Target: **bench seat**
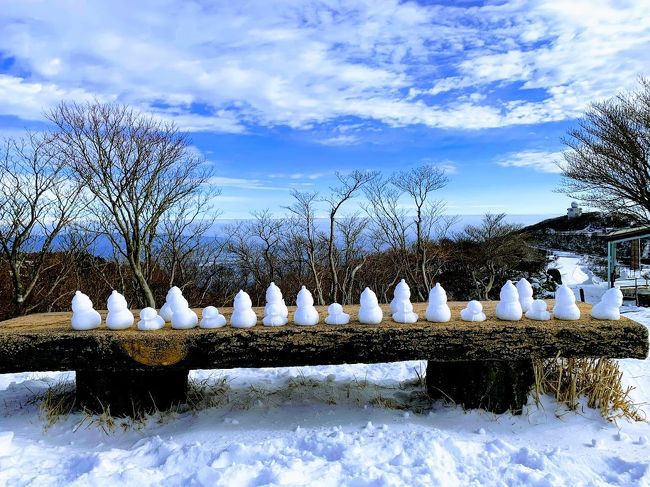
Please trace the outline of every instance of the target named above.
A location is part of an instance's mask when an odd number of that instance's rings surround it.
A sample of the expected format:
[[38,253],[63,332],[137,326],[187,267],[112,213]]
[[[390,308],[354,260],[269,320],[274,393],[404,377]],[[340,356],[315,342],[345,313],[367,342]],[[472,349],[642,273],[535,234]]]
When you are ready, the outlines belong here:
[[[533,379],[532,358],[575,357],[644,358],[648,355],[648,328],[624,317],[619,321],[596,321],[589,316],[590,305],[579,303],[583,318],[574,322],[554,320],[542,322],[525,319],[517,322],[500,321],[494,317],[496,302],[483,302],[488,321],[476,323],[459,321],[459,312],[467,303],[450,302],[453,320],[448,323],[419,322],[412,324],[393,323],[383,305],[386,317],[380,325],[364,325],[355,320],[358,306],[345,306],[353,321],[347,325],[333,325],[266,327],[261,324],[264,308],[255,308],[259,320],[257,326],[249,329],[226,327],[215,329],[172,330],[169,324],[157,331],[109,330],[103,325],[96,330],[76,331],[70,328],[71,313],[53,313],[29,315],[0,323],[0,373],[35,371],[76,371],[79,404],[94,410],[109,404],[113,414],[129,414],[137,404],[150,409],[152,397],[160,410],[184,400],[189,370],[243,367],[273,367],[385,362],[411,360],[428,360],[427,385],[430,396],[449,398],[468,407],[484,407],[496,412],[521,409]],[[422,318],[427,303],[416,303],[414,307]],[[232,309],[224,307],[221,311],[229,320]],[[323,320],[327,313],[325,307],[317,307]],[[290,307],[290,319],[295,308]]]

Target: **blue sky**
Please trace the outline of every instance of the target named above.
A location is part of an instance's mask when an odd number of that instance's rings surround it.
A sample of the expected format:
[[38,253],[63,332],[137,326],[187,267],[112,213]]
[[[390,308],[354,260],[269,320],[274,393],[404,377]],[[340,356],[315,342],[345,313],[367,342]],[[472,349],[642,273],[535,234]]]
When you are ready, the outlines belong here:
[[292,188],[326,192],[336,172],[363,169],[390,172],[423,164],[438,164],[448,172],[451,182],[440,194],[450,213],[477,214],[489,211],[516,214],[563,214],[570,200],[553,192],[560,180],[554,161],[561,159],[561,137],[590,103],[634,87],[638,75],[650,75],[650,1],[638,0],[458,2],[338,1],[161,1],[3,0],[0,10],[0,135],[17,135],[24,127],[43,128],[43,111],[62,100],[99,100],[126,103],[174,122],[190,133],[194,144],[215,167],[215,183],[223,190],[216,202],[224,218],[245,218],[251,210],[268,208],[280,214]]

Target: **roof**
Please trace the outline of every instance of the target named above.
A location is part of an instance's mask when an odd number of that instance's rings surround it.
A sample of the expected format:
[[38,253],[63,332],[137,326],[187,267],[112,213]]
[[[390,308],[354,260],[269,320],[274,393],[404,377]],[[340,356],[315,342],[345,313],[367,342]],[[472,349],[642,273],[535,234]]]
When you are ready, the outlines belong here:
[[640,227],[637,227],[613,231],[603,235],[604,240],[608,242],[621,242],[643,238],[650,238],[650,226],[644,226]]

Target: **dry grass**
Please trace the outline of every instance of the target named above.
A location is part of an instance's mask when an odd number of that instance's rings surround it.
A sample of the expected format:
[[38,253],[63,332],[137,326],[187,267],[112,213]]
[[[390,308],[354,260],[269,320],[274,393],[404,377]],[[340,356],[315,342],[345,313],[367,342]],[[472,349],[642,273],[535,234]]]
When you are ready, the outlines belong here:
[[60,381],[52,383],[44,392],[35,394],[25,403],[28,405],[37,405],[39,408],[39,414],[43,421],[46,429],[52,426],[61,419],[66,417],[75,410],[76,395],[75,394],[75,385],[74,381]]
[[635,421],[645,421],[645,416],[640,408],[641,404],[635,404],[630,397],[630,393],[634,388],[630,386],[626,387],[622,386],[622,373],[617,362],[606,358],[562,358],[558,357],[554,359],[534,360],[535,385],[534,392],[535,401],[539,404],[541,394],[548,394],[554,397],[558,404],[566,406],[569,410],[577,411],[581,396],[586,398],[588,407],[598,409],[603,417],[611,421],[624,418]]

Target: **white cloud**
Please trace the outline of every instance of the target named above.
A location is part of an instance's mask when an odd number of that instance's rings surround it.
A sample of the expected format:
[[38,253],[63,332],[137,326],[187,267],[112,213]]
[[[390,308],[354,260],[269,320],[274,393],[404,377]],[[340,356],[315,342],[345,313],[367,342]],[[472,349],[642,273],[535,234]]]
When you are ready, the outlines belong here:
[[[304,129],[342,117],[358,117],[397,126],[420,124],[431,127],[476,129],[563,120],[579,115],[589,101],[611,95],[634,84],[637,75],[650,72],[650,3],[646,0],[575,0],[518,0],[475,7],[427,5],[389,0],[371,2],[364,0],[308,2],[248,0],[235,2],[131,1],[126,0],[39,2],[8,0],[2,2],[0,52],[15,63],[0,76],[0,115],[13,115],[29,121],[42,118],[42,111],[63,99],[85,100],[94,97],[125,102],[174,120],[184,129],[240,133],[249,125],[283,125]],[[359,135],[338,133],[319,141],[326,145],[356,144]]]
[[508,167],[529,168],[539,172],[552,173],[562,173],[561,167],[557,165],[562,163],[563,159],[563,155],[562,151],[552,152],[537,150],[525,150],[525,151],[510,153],[503,156],[496,161],[500,166]]
[[269,185],[264,181],[257,179],[241,178],[237,178],[217,176],[213,176],[205,183],[207,184],[221,188],[223,187],[230,188],[277,191],[286,191],[288,187]]

